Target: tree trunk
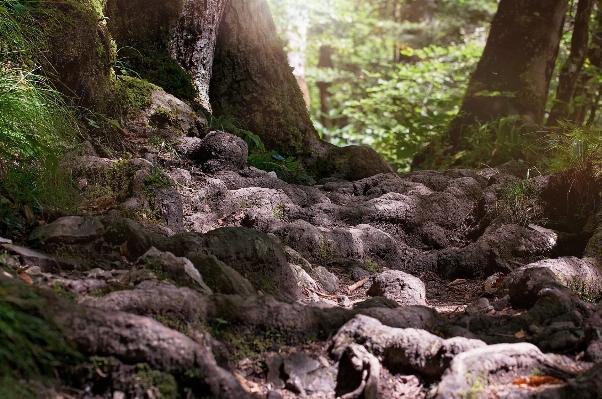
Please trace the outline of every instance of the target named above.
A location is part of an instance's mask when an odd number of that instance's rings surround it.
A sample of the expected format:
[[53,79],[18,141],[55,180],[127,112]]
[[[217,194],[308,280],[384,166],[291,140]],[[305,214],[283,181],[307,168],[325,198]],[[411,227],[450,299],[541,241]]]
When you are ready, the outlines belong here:
[[[322,124],[325,128],[330,129],[333,127],[333,120],[328,115],[331,109],[330,95],[329,89],[332,84],[327,81],[318,81],[316,84],[319,90],[320,96],[320,109],[321,113],[320,120]],[[331,46],[325,45],[320,47],[320,55],[318,64],[318,68],[332,68],[334,67],[331,56],[332,54],[332,50]]]
[[543,119],[548,89],[558,51],[568,0],[551,0],[544,2],[540,0],[527,0],[518,2],[514,0],[501,0],[496,14],[492,22],[490,33],[483,54],[471,79],[459,114],[450,125],[448,132],[452,144],[456,147],[466,127],[479,121],[487,122],[497,118],[518,114],[524,122],[540,123]]
[[215,115],[225,115],[234,117],[242,123],[241,127],[247,129],[260,136],[266,148],[273,149],[284,155],[302,157],[308,156],[314,149],[321,146],[318,135],[313,126],[299,87],[290,67],[280,39],[277,35],[268,5],[264,0],[229,0],[219,30],[213,65],[213,75],[210,88],[211,104]]
[[[599,87],[596,77],[592,77],[590,73],[581,73],[580,79],[575,92],[574,98],[581,97],[583,100],[575,106],[573,113],[568,118],[576,124],[581,124],[585,119],[587,113],[590,107],[595,114],[595,105],[596,91]],[[602,2],[598,0],[595,24],[590,45],[587,54],[587,58],[591,67],[599,70],[602,66]]]
[[169,47],[173,58],[177,60],[183,68],[191,74],[193,84],[196,90],[200,104],[210,111],[209,89],[212,72],[213,58],[217,35],[226,0],[185,0],[182,13],[175,27],[171,32]]
[[308,85],[306,79],[306,62],[307,34],[309,23],[309,13],[306,7],[297,7],[288,7],[287,18],[289,23],[286,35],[288,42],[288,51],[287,56],[289,61],[289,65],[293,68],[293,72],[303,96],[307,110],[310,106],[310,94]]
[[558,86],[556,96],[556,101],[551,109],[547,124],[549,126],[555,126],[569,115],[569,106],[575,90],[581,69],[585,60],[588,48],[589,36],[589,23],[595,0],[579,0],[571,42],[570,54],[560,73]]

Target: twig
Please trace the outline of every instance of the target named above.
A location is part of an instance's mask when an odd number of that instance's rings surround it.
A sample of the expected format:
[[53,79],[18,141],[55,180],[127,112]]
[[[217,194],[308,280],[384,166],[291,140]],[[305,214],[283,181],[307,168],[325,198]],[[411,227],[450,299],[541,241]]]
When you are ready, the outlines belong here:
[[350,293],[356,290],[367,282],[368,282],[370,278],[368,277],[348,286],[347,289],[348,293]]

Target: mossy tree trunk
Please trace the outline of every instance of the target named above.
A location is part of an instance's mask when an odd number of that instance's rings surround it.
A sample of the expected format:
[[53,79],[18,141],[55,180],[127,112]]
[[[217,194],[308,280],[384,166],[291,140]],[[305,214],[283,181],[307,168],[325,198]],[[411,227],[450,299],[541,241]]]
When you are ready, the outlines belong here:
[[197,92],[198,100],[207,110],[211,110],[209,98],[209,89],[212,71],[213,59],[214,52],[218,30],[226,2],[226,0],[185,0],[182,14],[171,34],[169,45],[172,55],[179,63],[185,69],[191,74],[193,84]]
[[303,96],[289,65],[281,40],[278,36],[269,8],[265,0],[229,0],[220,25],[213,63],[213,74],[210,87],[211,105],[215,116],[224,115],[233,118],[243,125],[242,127],[260,136],[266,148],[273,149],[284,155],[304,158],[324,147],[310,119]]
[[594,6],[595,0],[579,0],[576,14],[571,42],[570,55],[561,69],[555,102],[551,110],[547,123],[548,126],[556,126],[561,121],[568,117],[570,110],[570,103],[573,97],[579,76],[588,51],[589,33],[589,28],[592,11]]
[[549,85],[558,51],[568,0],[522,0],[501,0],[496,14],[492,22],[490,33],[483,54],[471,79],[459,114],[450,125],[448,132],[452,144],[456,147],[467,126],[511,115],[519,115],[524,123],[542,123]]

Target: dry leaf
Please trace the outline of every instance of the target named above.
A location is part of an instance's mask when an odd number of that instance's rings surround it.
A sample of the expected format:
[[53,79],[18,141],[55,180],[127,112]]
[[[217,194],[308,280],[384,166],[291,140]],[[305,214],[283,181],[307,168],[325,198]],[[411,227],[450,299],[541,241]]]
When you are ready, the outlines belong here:
[[127,241],[125,241],[120,247],[120,255],[121,255],[125,257],[129,260],[131,260],[131,254],[129,250]]
[[449,287],[466,283],[467,281],[464,279],[457,279],[447,284],[448,288]]
[[100,377],[105,378],[107,377],[107,374],[103,373],[99,368],[96,368],[96,372]]
[[245,377],[240,374],[236,372],[233,373],[233,374],[243,388],[243,389],[249,393],[259,393],[260,389],[258,384],[252,381],[247,380]]
[[526,337],[526,333],[523,329],[520,330],[514,334],[515,337],[519,339],[522,339]]
[[29,275],[25,272],[25,270],[19,267],[16,271],[17,275],[17,277],[27,284],[29,285],[33,285],[33,281]]
[[3,275],[9,278],[13,278],[13,276],[9,273],[5,271],[2,271]]
[[35,216],[30,206],[28,205],[23,205],[22,210],[23,208],[23,213],[24,213],[28,223],[30,224],[35,220]]
[[513,381],[512,384],[527,387],[537,387],[548,384],[557,385],[565,382],[555,377],[549,376],[534,376],[532,377],[521,377]]

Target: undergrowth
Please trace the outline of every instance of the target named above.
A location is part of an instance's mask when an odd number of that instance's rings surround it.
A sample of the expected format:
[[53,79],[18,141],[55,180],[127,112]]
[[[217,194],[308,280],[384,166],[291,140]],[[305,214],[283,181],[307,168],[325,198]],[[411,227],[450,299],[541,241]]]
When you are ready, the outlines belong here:
[[[3,199],[0,203],[0,230],[4,233],[22,227],[25,220],[20,213],[25,207],[36,214],[44,210],[69,210],[75,207],[75,188],[69,176],[60,170],[59,160],[64,153],[74,150],[79,138],[79,131],[75,117],[60,95],[45,78],[38,74],[37,60],[41,55],[40,51],[43,47],[30,12],[33,2],[11,0],[4,1],[0,7],[0,99],[0,195]],[[26,212],[27,222],[32,223],[30,212]]]
[[54,323],[43,316],[46,311],[47,301],[33,289],[25,288],[21,283],[0,278],[0,343],[0,374],[1,398],[39,398],[38,392],[32,392],[29,385],[20,382],[29,379],[41,380],[54,377],[56,369],[75,362],[81,358],[80,354],[71,346],[62,332]]

